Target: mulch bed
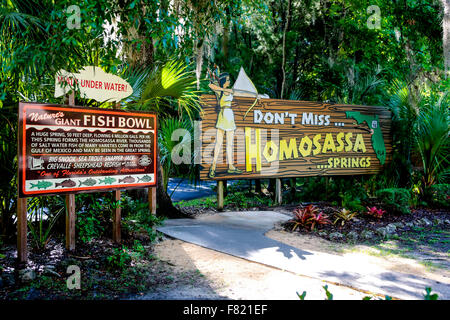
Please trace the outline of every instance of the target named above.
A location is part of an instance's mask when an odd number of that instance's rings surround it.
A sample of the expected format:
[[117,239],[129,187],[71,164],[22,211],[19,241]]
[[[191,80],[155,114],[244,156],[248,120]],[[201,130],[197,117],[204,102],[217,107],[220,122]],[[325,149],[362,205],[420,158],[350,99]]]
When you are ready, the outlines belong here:
[[[437,221],[441,221],[440,228],[450,228],[449,224],[444,222],[450,220],[450,211],[447,209],[439,209],[421,208],[411,209],[411,213],[402,215],[386,213],[380,219],[362,214],[357,215],[356,218],[347,222],[342,226],[340,222],[333,224],[335,218],[334,213],[341,209],[324,202],[313,204],[320,209],[324,214],[328,215],[331,224],[321,225],[317,227],[312,231],[305,228],[299,228],[294,231],[306,234],[314,234],[328,240],[339,241],[347,241],[345,235],[351,232],[355,232],[359,235],[364,231],[369,231],[373,232],[375,236],[372,240],[377,241],[384,240],[377,236],[377,229],[384,227],[390,224],[396,224],[401,223],[405,227],[397,228],[397,232],[403,233],[413,230],[415,226],[410,226],[425,217],[433,225],[420,225],[430,229],[435,226]],[[333,238],[332,240],[329,235],[337,232],[345,236],[339,239]],[[287,232],[292,230],[292,224],[286,222],[283,226]],[[359,241],[365,241],[369,239],[359,238]]]

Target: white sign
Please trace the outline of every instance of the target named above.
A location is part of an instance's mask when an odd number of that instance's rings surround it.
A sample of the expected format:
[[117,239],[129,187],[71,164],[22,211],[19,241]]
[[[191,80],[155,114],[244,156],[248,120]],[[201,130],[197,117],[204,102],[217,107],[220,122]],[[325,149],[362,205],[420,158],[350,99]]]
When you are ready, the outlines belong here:
[[55,75],[55,97],[59,97],[67,94],[73,90],[79,91],[83,98],[92,99],[102,102],[106,101],[113,102],[117,102],[129,96],[133,93],[133,90],[129,83],[118,76],[104,72],[100,67],[86,66],[78,73],[73,73],[61,70]]

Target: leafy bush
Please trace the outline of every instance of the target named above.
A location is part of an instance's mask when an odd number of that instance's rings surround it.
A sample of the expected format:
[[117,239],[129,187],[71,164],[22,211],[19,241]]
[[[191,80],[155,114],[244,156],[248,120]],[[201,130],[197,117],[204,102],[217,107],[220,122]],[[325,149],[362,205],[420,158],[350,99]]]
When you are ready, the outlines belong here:
[[341,226],[344,226],[344,224],[352,220],[357,214],[357,212],[353,212],[344,208],[338,212],[334,214],[336,218],[333,224],[335,224],[339,221],[341,221]]
[[44,250],[51,237],[54,227],[58,220],[64,213],[64,204],[60,197],[54,196],[56,197],[36,197],[32,198],[28,205],[28,212],[30,212],[27,219],[28,226],[32,237],[34,248],[37,250]]
[[376,194],[378,199],[380,200],[383,206],[388,212],[404,214],[410,213],[409,205],[411,201],[411,194],[408,189],[400,188],[390,188],[386,189],[378,190]]
[[165,217],[158,217],[155,215],[150,213],[149,206],[147,202],[142,202],[138,200],[132,200],[131,198],[124,196],[121,204],[123,212],[123,216],[126,216],[125,221],[124,227],[136,231],[145,231],[149,237],[151,242],[155,241],[157,237],[157,233],[155,228],[163,224]]
[[386,213],[386,211],[385,210],[379,209],[375,207],[370,207],[372,208],[367,207],[366,215],[376,218],[381,219],[384,213]]
[[311,231],[313,231],[316,225],[322,225],[329,224],[328,216],[324,214],[316,207],[312,205],[308,205],[307,207],[303,208],[300,207],[295,209],[293,212],[296,217],[288,222],[293,225],[292,231],[295,231],[296,228],[300,226],[306,228],[310,228]]
[[341,199],[341,205],[343,208],[347,208],[352,211],[362,212],[364,210],[364,206],[361,203],[361,199],[350,192],[346,192],[342,193],[342,191],[339,195]]
[[113,200],[106,195],[99,198],[97,198],[98,194],[85,194],[77,196],[77,202],[80,202],[80,209],[77,213],[77,234],[80,240],[84,242],[88,242],[95,238],[98,238],[104,235],[111,226],[110,218],[113,211],[120,203]]
[[450,206],[450,184],[435,184],[426,189],[425,194],[425,199],[427,203],[434,207],[445,208],[449,208]]
[[123,244],[121,248],[115,248],[113,249],[113,253],[109,256],[107,257],[108,265],[111,269],[116,269],[123,270],[129,266],[132,260],[132,258],[127,248],[126,248]]

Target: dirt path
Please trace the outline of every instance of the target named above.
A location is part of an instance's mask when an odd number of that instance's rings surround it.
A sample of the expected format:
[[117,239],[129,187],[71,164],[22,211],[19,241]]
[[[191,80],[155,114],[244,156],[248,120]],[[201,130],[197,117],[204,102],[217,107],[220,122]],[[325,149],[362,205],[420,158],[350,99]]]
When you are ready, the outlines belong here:
[[[156,245],[155,252],[159,258],[173,266],[175,272],[181,275],[187,272],[198,271],[202,279],[191,286],[183,286],[182,288],[172,287],[161,289],[142,298],[149,299],[247,299],[266,300],[270,299],[279,300],[299,299],[296,292],[307,291],[306,299],[325,299],[325,292],[322,287],[328,283],[318,280],[296,275],[263,265],[208,249],[192,244],[178,240],[168,239]],[[345,287],[328,284],[329,289],[334,295],[334,299],[354,299],[359,300],[367,294]]]

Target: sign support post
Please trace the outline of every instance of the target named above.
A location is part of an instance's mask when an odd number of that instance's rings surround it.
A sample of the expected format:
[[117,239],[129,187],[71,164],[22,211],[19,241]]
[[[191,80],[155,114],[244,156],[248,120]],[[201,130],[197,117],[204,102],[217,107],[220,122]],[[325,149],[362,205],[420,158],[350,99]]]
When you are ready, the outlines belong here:
[[[116,206],[114,207],[113,214],[113,240],[116,244],[121,242],[121,208],[119,202],[121,198],[121,191],[119,190],[115,190],[113,191],[114,195],[114,201],[116,202]],[[116,103],[114,107],[114,109],[120,109],[120,103]]]
[[218,180],[217,183],[217,209],[219,210],[223,210],[224,204],[224,181],[222,180]]
[[27,198],[20,198],[19,196],[17,204],[17,250],[18,254],[17,258],[19,263],[27,263],[28,259],[27,258],[27,251],[28,253],[27,246]]
[[275,203],[279,205],[281,205],[282,201],[282,193],[281,186],[282,188],[281,179],[279,178],[276,179],[275,192]]
[[151,187],[149,188],[148,189],[148,197],[150,213],[154,215],[156,214],[157,200],[156,194],[157,195],[156,191],[156,187]]
[[65,196],[66,212],[66,249],[70,251],[76,250],[75,249],[75,225],[76,221],[75,202],[75,195],[73,194],[69,194]]
[[116,206],[114,207],[113,214],[113,241],[117,243],[121,243],[121,208],[118,202],[121,198],[121,191],[119,190],[115,190],[114,193],[114,201],[116,202]]
[[[75,229],[76,222],[75,199],[75,194],[68,194],[65,196],[66,210],[66,249],[70,251],[75,250]],[[69,106],[75,106],[75,95],[73,91],[69,96]]]

